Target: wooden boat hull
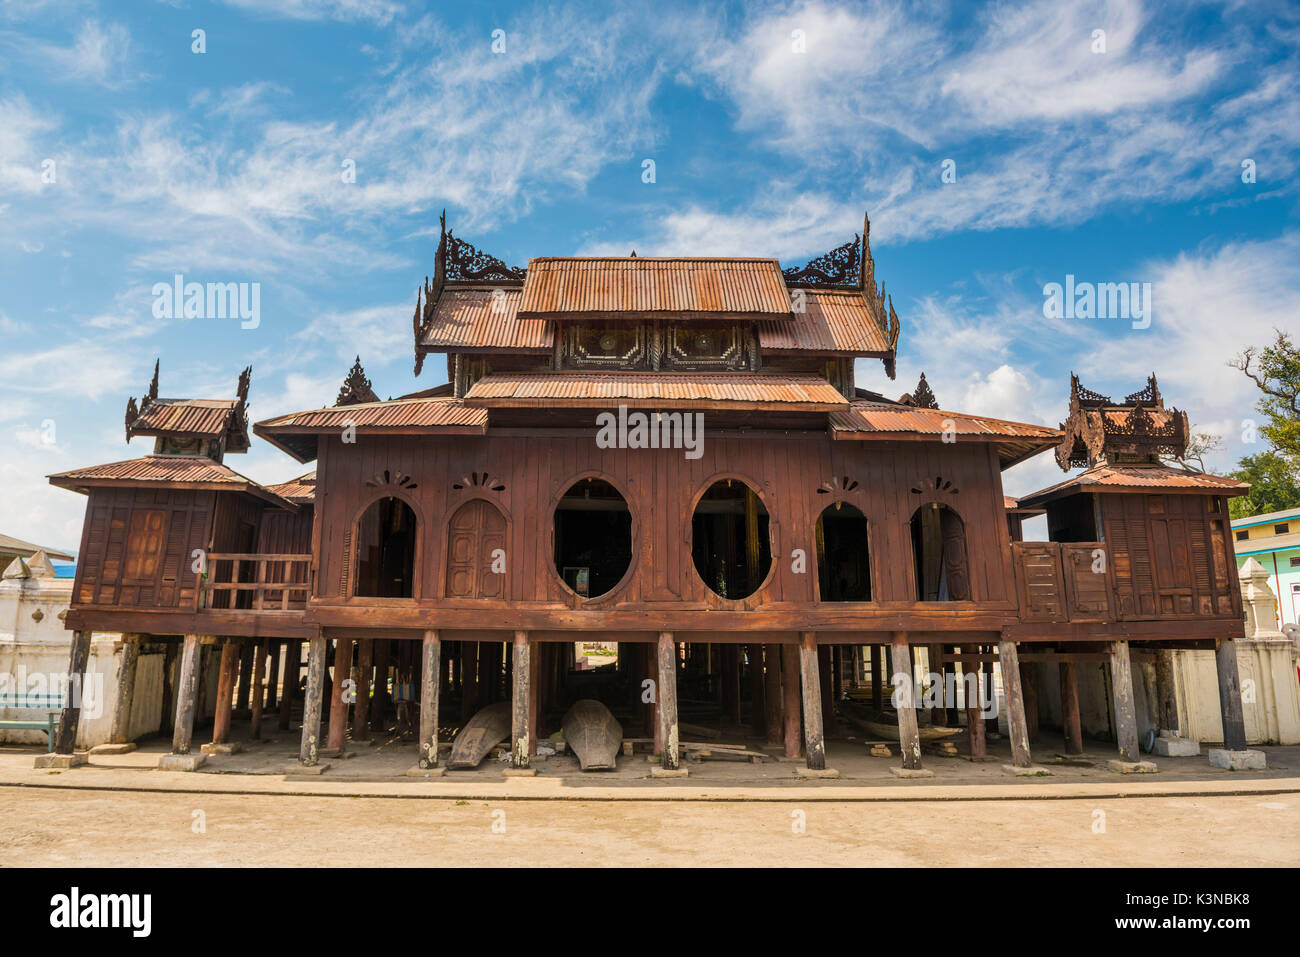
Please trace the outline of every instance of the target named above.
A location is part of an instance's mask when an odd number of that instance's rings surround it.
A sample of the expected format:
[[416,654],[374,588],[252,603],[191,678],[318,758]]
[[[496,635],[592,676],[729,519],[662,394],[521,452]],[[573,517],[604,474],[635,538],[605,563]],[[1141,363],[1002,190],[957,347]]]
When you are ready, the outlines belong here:
[[[850,724],[880,739],[891,741],[897,740],[899,733],[897,723],[884,720],[877,714],[867,715],[856,713],[856,709],[841,707],[840,713]],[[941,726],[919,725],[918,732],[920,742],[927,743],[938,741],[961,734],[965,731],[961,727],[954,728]]]
[[454,739],[447,765],[450,769],[467,769],[477,767],[492,748],[509,738],[511,731],[511,707],[509,702],[499,702],[481,709],[467,722]]
[[582,699],[573,704],[563,719],[562,728],[566,744],[577,756],[581,771],[610,770],[615,768],[618,753],[622,746],[623,730],[620,723],[601,702],[589,699]]

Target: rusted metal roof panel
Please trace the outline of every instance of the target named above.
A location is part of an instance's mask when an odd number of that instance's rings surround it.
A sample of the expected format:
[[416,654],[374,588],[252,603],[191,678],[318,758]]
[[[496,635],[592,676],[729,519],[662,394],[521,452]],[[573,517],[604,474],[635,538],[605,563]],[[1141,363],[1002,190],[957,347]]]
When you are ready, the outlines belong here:
[[1054,444],[1063,434],[1057,429],[952,412],[885,403],[867,402],[855,402],[847,409],[832,415],[831,422],[832,431],[851,438],[854,434],[887,433],[912,433],[941,434],[948,430],[957,435],[1022,437],[1043,440]]
[[467,407],[462,400],[449,397],[394,400],[298,412],[256,423],[255,429],[260,435],[265,429],[278,431],[343,429],[349,426],[370,429],[399,428],[486,427],[487,415],[480,409]]
[[556,373],[491,374],[477,381],[466,396],[466,402],[486,407],[511,407],[602,408],[620,404],[631,406],[682,407],[768,406],[796,411],[829,411],[846,407],[848,402],[827,380],[815,375],[728,374],[564,372]]
[[135,459],[87,467],[51,475],[47,478],[53,485],[80,490],[98,485],[139,486],[187,485],[203,489],[244,491],[292,510],[291,504],[265,487],[222,464],[201,456],[151,455]]
[[554,323],[543,319],[520,319],[518,315],[522,292],[521,287],[444,287],[438,298],[432,320],[420,343],[423,348],[433,351],[482,348],[500,351],[545,353],[551,350],[555,334]]
[[1134,464],[1130,465],[1099,465],[1061,483],[1020,498],[1022,506],[1034,506],[1076,491],[1103,492],[1201,493],[1231,496],[1245,494],[1251,485],[1233,478],[1202,473],[1171,466]]
[[181,433],[216,437],[222,435],[226,430],[237,403],[233,400],[196,400],[159,398],[150,403],[131,426],[132,433],[145,435]]
[[266,486],[270,491],[295,504],[310,504],[314,502],[316,484],[315,479],[317,472],[313,471],[283,483]]
[[607,316],[628,315],[702,314],[790,316],[790,297],[776,259],[623,257],[619,258],[545,258],[530,259],[518,315],[530,318],[599,314]]
[[[807,351],[853,355],[887,355],[890,350],[883,333],[873,320],[861,293],[856,290],[829,290],[801,289],[794,292],[795,308],[792,317],[777,320],[761,319],[757,324],[761,350],[769,352]],[[802,293],[802,311],[797,307]]]

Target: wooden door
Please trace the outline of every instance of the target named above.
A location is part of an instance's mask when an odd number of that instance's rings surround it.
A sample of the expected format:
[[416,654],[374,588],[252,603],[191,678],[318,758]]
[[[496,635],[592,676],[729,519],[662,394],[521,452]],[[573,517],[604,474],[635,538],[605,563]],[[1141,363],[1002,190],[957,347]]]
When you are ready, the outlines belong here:
[[[506,530],[505,518],[497,508],[487,501],[474,499],[461,506],[452,516],[448,529],[446,596],[458,598],[504,598],[508,558],[505,554]],[[492,566],[499,559],[496,571]]]
[[142,510],[138,509],[131,512],[124,566],[124,579],[136,582],[152,582],[156,576],[165,541],[166,510]]

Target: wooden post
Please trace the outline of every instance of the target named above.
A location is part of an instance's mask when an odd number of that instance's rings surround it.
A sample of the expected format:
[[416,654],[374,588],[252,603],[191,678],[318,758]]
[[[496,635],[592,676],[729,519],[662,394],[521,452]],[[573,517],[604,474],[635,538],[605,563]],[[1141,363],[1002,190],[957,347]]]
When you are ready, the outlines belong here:
[[292,704],[297,692],[301,666],[301,642],[296,639],[289,639],[286,644],[285,651],[284,673],[279,704],[279,728],[286,731],[290,729]]
[[228,638],[222,646],[213,723],[212,744],[220,744],[227,741],[231,725],[234,689],[237,672],[241,666],[242,650],[239,642]]
[[918,770],[922,768],[920,739],[915,707],[914,677],[909,650],[907,632],[893,632],[891,648],[891,673],[889,677],[890,686],[895,689],[902,767],[906,770]]
[[938,687],[932,692],[934,703],[930,710],[930,719],[933,726],[944,726],[946,722],[946,713],[943,680],[944,667],[942,661],[944,647],[940,644],[929,644],[927,648],[927,660],[929,673],[926,678],[927,683],[931,681],[939,681]]
[[418,764],[420,768],[438,767],[438,723],[441,664],[441,646],[439,633],[433,629],[423,634],[421,668],[421,695],[418,752]]
[[784,731],[783,712],[783,703],[781,685],[780,645],[775,644],[765,644],[763,650],[765,724],[766,742],[775,745],[782,743]]
[[1060,694],[1062,709],[1062,721],[1066,755],[1078,755],[1084,752],[1083,745],[1076,670],[1074,662],[1060,661],[1059,666]]
[[883,649],[881,645],[873,644],[870,646],[871,672],[871,699],[873,712],[878,714],[882,709],[882,657]]
[[[984,687],[979,662],[963,662],[962,667],[962,677],[965,684],[965,698],[970,756],[974,758],[983,758],[987,756],[985,726],[983,715],[983,697]],[[967,650],[965,645],[962,650]]]
[[833,655],[836,650],[835,646],[827,645],[815,646],[817,652],[819,683],[819,698],[821,710],[821,723],[823,738],[826,728],[832,727],[834,723],[834,711],[835,697],[833,679]]
[[[1158,730],[1166,730],[1177,734],[1180,728],[1177,707],[1175,681],[1173,671],[1173,652],[1158,649],[1155,653],[1155,668],[1158,726]],[[1217,643],[1216,645],[1216,664],[1217,662]]]
[[257,642],[253,661],[252,676],[250,729],[250,737],[254,740],[260,739],[264,705],[265,676],[268,650],[268,639],[264,638]]
[[1038,739],[1039,722],[1038,669],[1036,663],[1031,661],[1020,664],[1020,671],[1023,697],[1025,710],[1027,734],[1031,743]]
[[531,684],[532,670],[527,632],[521,630],[514,633],[513,646],[512,721],[512,734],[511,743],[512,767],[521,769],[529,767],[531,754],[530,730],[532,722],[531,707]]
[[458,654],[460,678],[461,705],[460,712],[462,722],[468,721],[478,711],[477,642],[460,641]]
[[[370,713],[370,727],[372,731],[384,732],[386,728],[386,716],[389,706],[389,694],[388,689],[391,652],[391,639],[378,639],[374,649],[375,681]],[[438,680],[438,672],[434,673],[434,680]]]
[[[983,680],[986,687],[993,688],[992,714],[985,718],[985,729],[986,735],[991,732],[995,733],[999,731],[996,691],[993,679],[994,674],[993,669],[995,664],[990,660],[982,663],[981,667],[984,674]],[[990,645],[983,649],[992,652],[994,647]]]
[[323,707],[324,683],[326,669],[327,639],[319,633],[308,642],[307,679],[303,704],[303,720],[299,759],[303,766],[315,766],[318,762],[319,741]]
[[1002,640],[999,644],[999,663],[1003,681],[1008,713],[1008,731],[1012,753],[1013,765],[1017,767],[1028,767],[1032,764],[1016,643]]
[[671,632],[661,632],[658,637],[657,648],[657,693],[659,737],[662,741],[661,754],[662,767],[667,770],[677,770],[680,766],[677,700],[677,648]]
[[800,681],[799,647],[795,645],[781,645],[782,688],[785,756],[790,758],[799,757],[802,752]]
[[[955,691],[956,687],[957,665],[954,661],[944,661],[941,671],[944,681],[945,695],[950,684],[954,689],[953,699],[946,701],[946,725],[955,728],[960,725],[959,711]],[[956,651],[955,646],[947,645],[940,645],[944,651]]]
[[369,717],[372,676],[372,655],[373,639],[359,639],[357,644],[356,685],[356,700],[353,711],[352,730],[352,740],[357,741],[369,740]]
[[172,754],[189,754],[192,746],[192,738],[201,668],[201,647],[198,634],[185,634],[181,663],[177,677],[176,714],[173,729]]
[[751,733],[755,736],[766,735],[766,717],[765,684],[763,664],[763,646],[759,644],[747,644],[745,650],[749,663],[750,675],[751,709]]
[[130,726],[140,647],[140,635],[128,634],[123,636],[121,660],[109,742],[117,744],[125,744],[131,740]]
[[1110,646],[1110,660],[1115,728],[1117,748],[1122,759],[1127,762],[1136,762],[1140,760],[1131,668],[1131,662],[1128,641],[1113,641]]
[[333,685],[331,690],[327,746],[331,750],[341,752],[345,749],[348,719],[347,680],[350,676],[353,651],[353,643],[352,639],[338,638],[335,641],[335,651],[333,667]]
[[180,649],[180,642],[168,640],[165,645],[162,679],[162,702],[160,726],[160,733],[165,735],[174,729],[175,715],[175,701],[180,678],[173,675],[177,668],[178,653]]
[[1216,644],[1216,663],[1224,738],[1224,748],[1229,751],[1243,751],[1247,748],[1235,642],[1228,640],[1218,640]]
[[822,700],[822,682],[820,672],[819,652],[815,632],[803,632],[801,636],[800,657],[806,763],[809,770],[823,770],[825,766],[825,757]]
[[250,690],[250,683],[253,661],[253,644],[247,641],[238,643],[237,648],[240,652],[238,662],[238,696],[235,711],[242,717],[249,714]]
[[55,731],[54,754],[73,754],[84,698],[85,675],[90,653],[91,631],[74,631],[71,642],[65,702]]
[[282,647],[287,643],[283,640],[269,640],[270,658],[265,682],[266,690],[265,711],[274,712],[278,708],[277,683]]

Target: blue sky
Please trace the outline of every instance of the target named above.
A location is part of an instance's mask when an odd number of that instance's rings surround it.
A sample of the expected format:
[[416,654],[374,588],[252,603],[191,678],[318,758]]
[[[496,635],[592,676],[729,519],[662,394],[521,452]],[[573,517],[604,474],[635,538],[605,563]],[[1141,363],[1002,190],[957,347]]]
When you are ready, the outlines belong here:
[[[1064,418],[1072,369],[1093,389],[1124,395],[1156,371],[1167,399],[1226,440],[1209,464],[1222,471],[1259,446],[1242,443],[1242,420],[1253,416],[1252,386],[1224,362],[1277,327],[1299,329],[1300,16],[1292,4],[1251,3],[799,4],[477,3],[426,5],[410,0],[0,1],[0,531],[75,548],[85,499],[45,484],[46,473],[146,454],[153,440],[122,441],[125,397],[142,393],[160,356],[163,396],[232,397],[239,369],[253,363],[252,418],[330,404],[356,352],[383,397],[443,382],[441,360],[413,378],[410,324],[417,286],[431,269],[441,208],[459,234],[515,265],[536,254],[769,254],[795,265],[851,238],[869,209],[873,253],[903,326],[896,382],[875,361],[859,363],[859,384],[898,396],[924,371],[944,408],[1054,425]],[[151,287],[179,272],[188,280],[260,283],[261,325],[242,330],[236,320],[153,318]],[[1124,319],[1044,319],[1043,286],[1071,275],[1090,282],[1151,282],[1151,327],[1136,330]],[[284,480],[303,468],[261,442],[228,464],[262,481]],[[1007,492],[1019,495],[1062,478],[1049,454],[1006,473]],[[655,160],[655,183],[642,182],[643,160]],[[1254,160],[1255,183],[1242,182],[1242,161]],[[193,53],[193,30],[203,30],[206,53]],[[340,176],[345,160],[355,162],[355,183]]]

